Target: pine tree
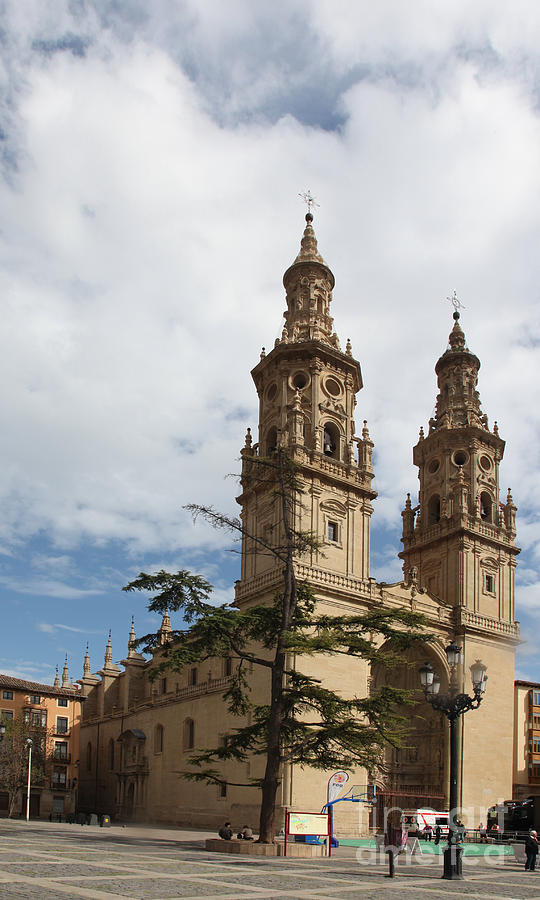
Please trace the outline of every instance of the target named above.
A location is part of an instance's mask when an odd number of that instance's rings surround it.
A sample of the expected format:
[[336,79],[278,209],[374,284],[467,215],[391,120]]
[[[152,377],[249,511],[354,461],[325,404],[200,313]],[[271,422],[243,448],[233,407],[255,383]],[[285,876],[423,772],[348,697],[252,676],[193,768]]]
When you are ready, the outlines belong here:
[[[233,716],[245,717],[251,712],[250,723],[233,729],[222,746],[197,752],[191,758],[192,769],[182,774],[188,779],[210,783],[227,783],[218,765],[228,760],[247,761],[252,754],[265,758],[265,775],[246,784],[261,789],[259,841],[273,842],[276,796],[283,764],[292,763],[324,770],[362,766],[372,773],[377,769],[386,743],[400,746],[406,732],[406,723],[398,708],[411,701],[408,692],[386,684],[366,698],[343,697],[300,669],[299,658],[316,654],[343,654],[368,661],[372,665],[392,666],[403,662],[403,653],[417,642],[429,640],[422,617],[408,609],[371,609],[354,615],[334,616],[319,614],[310,584],[296,580],[295,561],[320,544],[314,535],[295,529],[302,488],[296,465],[282,448],[269,457],[248,460],[249,473],[244,459],[243,478],[257,479],[260,489],[272,492],[280,508],[280,534],[271,538],[246,532],[241,520],[203,506],[189,505],[195,518],[200,515],[216,527],[226,529],[246,540],[259,552],[269,553],[282,568],[282,586],[270,604],[237,608],[229,604],[215,605],[210,601],[212,586],[203,578],[184,569],[174,575],[163,571],[153,575],[142,573],[122,590],[157,592],[147,606],[152,612],[180,611],[186,627],[172,631],[168,644],[163,648],[157,633],[145,636],[138,642],[148,652],[161,651],[154,657],[154,676],[166,669],[178,671],[209,658],[235,658],[237,662],[224,698]],[[269,696],[265,705],[252,702],[247,668],[250,664],[267,670],[269,678]]]

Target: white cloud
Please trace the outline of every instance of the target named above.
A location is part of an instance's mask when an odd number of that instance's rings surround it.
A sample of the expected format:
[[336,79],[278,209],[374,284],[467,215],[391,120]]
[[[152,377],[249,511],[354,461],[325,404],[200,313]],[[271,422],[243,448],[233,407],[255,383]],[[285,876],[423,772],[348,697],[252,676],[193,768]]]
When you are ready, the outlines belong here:
[[[280,332],[284,302],[280,276],[297,254],[302,225],[298,191],[310,187],[321,202],[315,221],[321,251],[336,274],[334,322],[343,342],[350,335],[365,378],[357,409],[357,430],[366,417],[377,449],[374,529],[382,532],[384,545],[373,561],[378,578],[399,578],[399,514],[407,491],[418,490],[410,450],[430,416],[436,394],[434,363],[445,347],[451,324],[448,296],[455,287],[466,308],[462,320],[470,348],[481,357],[480,393],[491,423],[496,417],[507,443],[500,488],[513,487],[528,585],[538,581],[540,551],[538,466],[540,318],[538,314],[540,145],[535,37],[540,13],[527,2],[511,9],[501,2],[418,4],[413,15],[400,4],[318,0],[266,6],[241,0],[220,9],[213,3],[109,2],[40,4],[7,3],[2,78],[10,102],[5,105],[4,183],[0,185],[0,289],[3,299],[0,365],[3,440],[0,452],[1,543],[8,553],[40,533],[52,537],[59,552],[33,556],[33,569],[44,577],[0,580],[10,592],[76,599],[100,594],[100,580],[81,586],[76,578],[78,548],[122,547],[135,571],[140,554],[196,558],[227,596],[218,565],[228,537],[200,525],[195,529],[181,506],[193,500],[233,512],[236,484],[224,476],[235,469],[246,426],[257,425],[257,397],[248,372]],[[532,591],[520,589],[524,609],[535,607]],[[390,528],[395,534],[394,557],[388,544]],[[203,560],[210,548],[218,559]]]

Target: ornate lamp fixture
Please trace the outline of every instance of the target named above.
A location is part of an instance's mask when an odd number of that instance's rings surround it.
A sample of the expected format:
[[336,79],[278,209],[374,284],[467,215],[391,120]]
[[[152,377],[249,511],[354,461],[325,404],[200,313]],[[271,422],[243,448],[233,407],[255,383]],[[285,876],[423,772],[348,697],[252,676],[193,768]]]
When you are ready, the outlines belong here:
[[467,711],[478,708],[483,698],[487,682],[486,667],[479,659],[470,667],[473,690],[473,696],[460,692],[458,688],[457,671],[462,662],[462,648],[453,640],[445,649],[450,673],[449,694],[440,694],[440,678],[428,661],[419,669],[420,683],[426,699],[434,709],[442,713],[448,718],[450,727],[450,773],[448,845],[444,852],[444,866],[443,879],[462,879],[462,860],[461,831],[456,821],[457,813],[457,781],[459,748],[457,736],[457,719]]

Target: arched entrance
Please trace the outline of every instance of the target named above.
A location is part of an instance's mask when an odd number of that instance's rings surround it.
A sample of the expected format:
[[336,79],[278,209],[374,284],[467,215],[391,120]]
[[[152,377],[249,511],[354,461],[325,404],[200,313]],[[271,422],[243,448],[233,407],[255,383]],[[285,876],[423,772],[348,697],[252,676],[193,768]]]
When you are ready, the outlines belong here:
[[377,822],[383,822],[384,809],[395,806],[404,809],[429,807],[443,811],[446,807],[448,737],[445,718],[427,703],[419,686],[418,670],[425,661],[429,661],[441,675],[441,693],[447,690],[446,666],[433,648],[411,649],[404,654],[405,662],[394,668],[379,667],[372,672],[372,686],[374,690],[386,684],[413,692],[416,701],[413,706],[403,706],[400,711],[408,727],[408,733],[404,737],[400,749],[387,745],[377,786]]

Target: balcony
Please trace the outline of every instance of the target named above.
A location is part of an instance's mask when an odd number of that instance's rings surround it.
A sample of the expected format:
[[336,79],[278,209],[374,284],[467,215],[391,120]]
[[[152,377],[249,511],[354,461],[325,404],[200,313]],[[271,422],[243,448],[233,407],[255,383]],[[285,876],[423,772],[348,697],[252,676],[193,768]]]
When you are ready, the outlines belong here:
[[70,729],[68,726],[65,730],[59,729],[57,728],[59,727],[53,727],[53,733],[52,731],[53,736],[68,737],[70,736]]

